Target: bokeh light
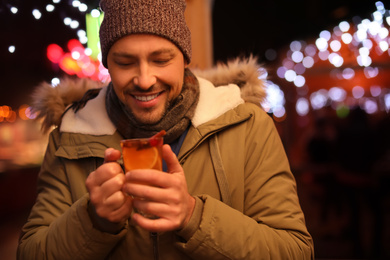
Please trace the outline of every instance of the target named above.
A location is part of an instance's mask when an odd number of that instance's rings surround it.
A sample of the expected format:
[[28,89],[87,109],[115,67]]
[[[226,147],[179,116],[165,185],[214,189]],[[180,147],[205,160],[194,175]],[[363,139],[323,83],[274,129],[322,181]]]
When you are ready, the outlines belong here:
[[[382,1],[375,2],[377,10],[372,13],[371,19],[355,17],[350,21],[342,21],[331,30],[324,30],[320,32],[317,38],[311,39],[311,41],[295,40],[291,42],[284,58],[282,57],[282,65],[278,67],[276,72],[277,76],[296,88],[297,97],[296,106],[297,113],[301,115],[306,113],[305,104],[302,98],[306,98],[308,106],[316,110],[328,105],[337,110],[340,118],[349,112],[343,107],[360,105],[367,113],[371,114],[388,110],[388,103],[384,99],[389,90],[387,85],[381,86],[377,84],[385,71],[384,64],[390,55],[390,40],[389,35],[390,11],[386,10]],[[304,87],[307,93],[298,90]],[[370,80],[376,84],[370,84]],[[327,94],[323,88],[327,88]],[[369,93],[372,97],[366,97]],[[329,82],[328,86],[324,85]]]

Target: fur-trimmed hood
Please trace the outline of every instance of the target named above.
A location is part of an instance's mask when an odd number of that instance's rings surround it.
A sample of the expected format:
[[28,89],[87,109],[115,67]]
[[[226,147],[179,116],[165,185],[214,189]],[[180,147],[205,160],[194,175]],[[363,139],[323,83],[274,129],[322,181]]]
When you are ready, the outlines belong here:
[[[37,88],[33,94],[33,103],[32,105],[33,111],[37,113],[37,119],[43,119],[42,130],[47,131],[53,126],[60,126],[62,117],[67,107],[73,103],[80,100],[88,90],[92,89],[101,88],[106,84],[100,82],[84,78],[80,79],[67,78],[63,78],[60,84],[55,87],[46,82],[41,83]],[[206,70],[193,70],[194,74],[200,79],[204,79],[211,82],[215,86],[237,85],[240,89],[241,99],[246,102],[250,102],[260,106],[261,101],[266,97],[264,81],[260,77],[262,78],[264,71],[257,63],[255,58],[251,57],[246,59],[238,59],[230,61],[226,64],[221,63],[210,69]],[[202,122],[206,119],[200,119],[199,122]]]

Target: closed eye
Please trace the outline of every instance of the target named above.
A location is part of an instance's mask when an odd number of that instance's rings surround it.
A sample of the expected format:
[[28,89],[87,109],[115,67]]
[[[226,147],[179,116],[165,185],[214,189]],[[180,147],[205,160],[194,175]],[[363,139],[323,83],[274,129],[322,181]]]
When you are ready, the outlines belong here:
[[154,64],[155,63],[158,65],[165,65],[170,62],[171,59],[162,59],[158,60],[154,60]]

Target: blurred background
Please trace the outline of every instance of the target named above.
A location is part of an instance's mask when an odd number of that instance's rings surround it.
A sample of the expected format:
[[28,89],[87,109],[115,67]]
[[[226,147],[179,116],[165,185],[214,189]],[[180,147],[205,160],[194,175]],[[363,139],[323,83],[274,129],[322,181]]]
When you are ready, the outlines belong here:
[[[241,57],[255,56],[267,72],[267,99],[261,105],[274,120],[283,142],[298,184],[298,191],[308,228],[314,239],[317,259],[390,259],[390,153],[389,149],[390,117],[390,35],[389,1],[353,0],[240,0],[187,0],[186,18],[192,32],[193,56],[192,67],[206,69],[218,63]],[[101,15],[98,8],[98,0],[0,0],[0,91],[0,259],[14,260],[20,228],[25,222],[36,195],[35,187],[37,176],[47,142],[47,135],[42,134],[31,110],[31,94],[42,81],[49,82],[54,87],[65,77],[86,77],[105,82],[109,81],[108,73],[100,63],[97,30]]]

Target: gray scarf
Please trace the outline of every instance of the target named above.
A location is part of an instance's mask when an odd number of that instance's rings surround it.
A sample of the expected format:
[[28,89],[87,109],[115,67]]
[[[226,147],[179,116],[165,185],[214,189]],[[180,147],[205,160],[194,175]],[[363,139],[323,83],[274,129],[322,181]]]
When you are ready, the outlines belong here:
[[111,120],[121,135],[126,139],[135,138],[145,138],[150,137],[164,129],[167,133],[164,139],[164,143],[170,143],[177,139],[188,127],[193,116],[199,97],[199,84],[197,79],[189,69],[185,69],[183,87],[181,92],[177,98],[171,102],[171,103],[162,119],[158,123],[151,125],[141,124],[136,120],[132,114],[128,112],[124,104],[118,99],[111,82],[108,87],[106,99],[106,109]]

